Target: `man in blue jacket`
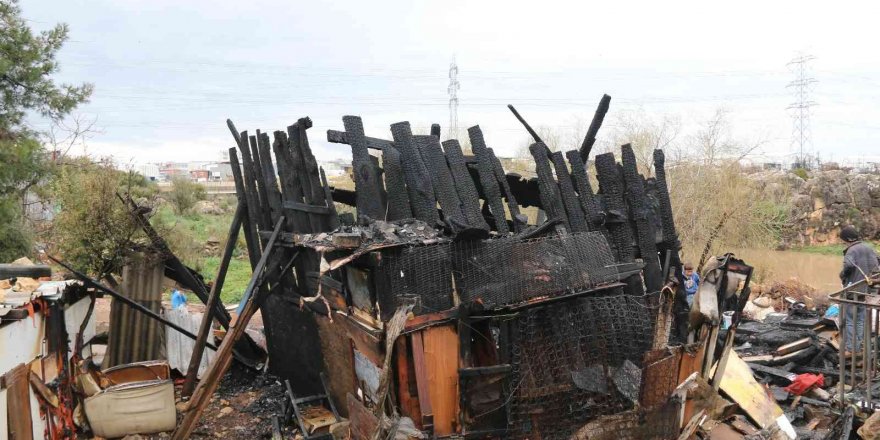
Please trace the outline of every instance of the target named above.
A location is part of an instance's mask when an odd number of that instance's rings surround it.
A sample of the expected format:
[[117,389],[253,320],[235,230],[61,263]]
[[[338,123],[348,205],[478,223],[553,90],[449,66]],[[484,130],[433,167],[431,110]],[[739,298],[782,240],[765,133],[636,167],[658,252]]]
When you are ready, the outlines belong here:
[[[844,287],[854,284],[865,279],[870,275],[878,270],[880,266],[877,255],[871,246],[861,241],[859,232],[852,226],[844,226],[839,235],[846,245],[844,252],[843,268],[840,274],[840,278]],[[865,312],[865,307],[848,305],[846,309],[846,352],[852,352],[853,349],[860,350],[864,334]],[[861,293],[869,293],[869,285],[864,284],[851,291]],[[862,298],[849,297],[855,300],[862,300]]]

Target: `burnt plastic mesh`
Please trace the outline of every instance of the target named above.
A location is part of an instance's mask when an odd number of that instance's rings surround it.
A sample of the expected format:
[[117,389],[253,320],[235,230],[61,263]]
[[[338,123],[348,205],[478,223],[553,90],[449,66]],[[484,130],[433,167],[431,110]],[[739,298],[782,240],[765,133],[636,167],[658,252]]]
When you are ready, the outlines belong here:
[[401,298],[416,298],[423,312],[445,310],[453,307],[453,290],[457,291],[462,302],[480,300],[488,308],[522,303],[534,298],[560,296],[619,280],[619,271],[605,237],[597,232],[580,233],[523,240],[510,237],[413,247],[407,248],[385,256],[385,262],[380,271],[387,283],[388,292],[380,295],[380,308],[392,310]]
[[578,433],[592,421],[603,415],[615,414],[635,409],[642,393],[642,358],[651,347],[653,322],[656,318],[655,301],[648,296],[637,297],[623,294],[621,289],[611,289],[606,295],[579,297],[521,311],[512,326],[510,351],[513,370],[509,383],[509,410],[510,434],[515,438],[563,439],[589,437]]

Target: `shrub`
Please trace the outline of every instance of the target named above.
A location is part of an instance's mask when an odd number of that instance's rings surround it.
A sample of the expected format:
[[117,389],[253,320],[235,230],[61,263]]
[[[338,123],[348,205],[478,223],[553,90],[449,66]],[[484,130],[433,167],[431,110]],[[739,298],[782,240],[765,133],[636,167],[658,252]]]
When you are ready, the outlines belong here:
[[206,194],[204,186],[185,178],[178,177],[172,180],[172,188],[168,196],[168,200],[176,214],[181,215],[189,213],[198,201],[205,200]]

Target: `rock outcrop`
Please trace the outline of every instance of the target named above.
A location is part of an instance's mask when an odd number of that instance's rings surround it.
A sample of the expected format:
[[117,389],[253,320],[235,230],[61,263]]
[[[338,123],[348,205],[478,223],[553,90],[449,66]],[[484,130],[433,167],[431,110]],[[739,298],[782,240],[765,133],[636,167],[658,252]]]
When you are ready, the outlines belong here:
[[750,176],[763,189],[763,193],[769,198],[779,203],[786,204],[790,210],[791,225],[785,239],[787,245],[818,245],[839,243],[838,234],[841,227],[848,224],[855,225],[866,239],[880,239],[880,175],[847,172],[842,170],[811,172],[806,180],[792,173],[779,171],[756,173]]

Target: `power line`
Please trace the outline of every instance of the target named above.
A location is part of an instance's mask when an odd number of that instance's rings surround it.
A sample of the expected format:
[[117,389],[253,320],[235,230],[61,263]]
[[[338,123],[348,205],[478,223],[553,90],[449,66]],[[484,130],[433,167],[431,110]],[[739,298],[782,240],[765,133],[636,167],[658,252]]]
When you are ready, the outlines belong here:
[[793,123],[793,130],[791,144],[798,152],[798,162],[797,166],[807,168],[807,157],[810,153],[811,145],[810,108],[818,104],[810,100],[810,91],[816,80],[808,75],[809,68],[808,63],[816,58],[814,56],[801,54],[788,63],[795,75],[795,79],[789,83],[786,87],[794,90],[795,101],[786,108],[792,113]]
[[449,70],[449,78],[450,80],[447,91],[449,96],[449,116],[450,120],[448,133],[449,139],[458,139],[458,109],[459,101],[457,96],[457,92],[460,88],[460,84],[458,80],[458,68],[456,62],[454,55]]

